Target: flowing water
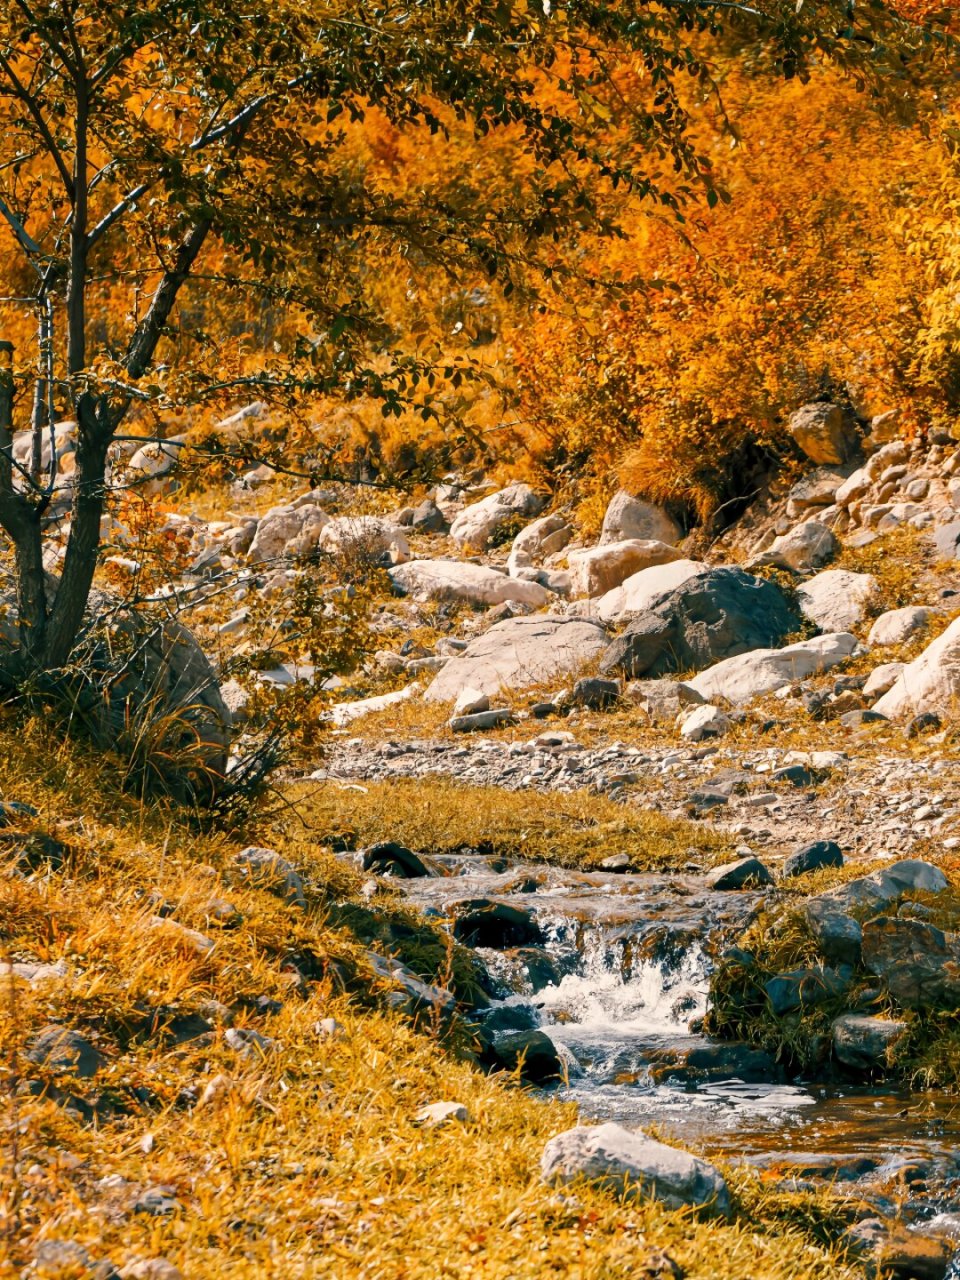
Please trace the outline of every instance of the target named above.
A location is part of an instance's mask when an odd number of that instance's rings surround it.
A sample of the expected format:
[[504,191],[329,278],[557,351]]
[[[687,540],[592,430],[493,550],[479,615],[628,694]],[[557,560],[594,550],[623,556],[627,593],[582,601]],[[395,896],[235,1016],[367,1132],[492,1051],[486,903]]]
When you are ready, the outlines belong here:
[[548,965],[530,964],[531,951],[484,945],[476,949],[502,990],[494,1012],[508,1024],[540,1027],[562,1051],[569,1079],[549,1093],[577,1102],[583,1117],[610,1120],[682,1140],[709,1155],[767,1165],[802,1183],[826,1180],[879,1196],[900,1182],[909,1215],[960,1235],[960,1103],[939,1093],[917,1094],[891,1087],[778,1080],[762,1069],[760,1056],[733,1052],[689,1030],[707,1009],[711,944],[745,925],[761,896],[753,893],[710,893],[697,875],[663,876],[567,872],[530,866],[494,871],[484,859],[448,859],[444,877],[404,881],[406,893],[431,914],[457,913],[457,904],[480,901],[519,908],[535,921],[541,935],[537,953],[547,957]]

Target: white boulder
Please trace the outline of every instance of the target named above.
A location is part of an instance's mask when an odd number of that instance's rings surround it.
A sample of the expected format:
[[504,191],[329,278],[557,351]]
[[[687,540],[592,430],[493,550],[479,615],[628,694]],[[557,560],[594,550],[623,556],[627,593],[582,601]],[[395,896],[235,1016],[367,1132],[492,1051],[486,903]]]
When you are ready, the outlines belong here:
[[705,563],[687,559],[679,559],[669,563],[644,569],[630,576],[618,587],[602,596],[596,604],[596,613],[602,622],[619,622],[647,610],[657,601],[696,575],[709,569]]
[[393,568],[388,572],[396,588],[421,603],[433,601],[462,601],[474,604],[493,605],[511,601],[540,608],[550,600],[552,594],[538,583],[509,577],[489,567],[451,560],[413,560]]
[[708,738],[724,736],[733,727],[730,719],[718,706],[706,704],[695,708],[685,717],[680,730],[680,736],[685,740],[696,743]]
[[891,689],[907,665],[899,661],[880,665],[872,671],[865,684],[862,691],[866,698],[881,696]]
[[790,569],[800,573],[808,573],[820,568],[835,556],[839,550],[839,542],[831,530],[819,521],[810,520],[799,524],[785,534],[775,538],[769,547],[753,560],[753,565],[772,565]]
[[707,669],[686,683],[707,700],[722,699],[734,705],[743,704],[784,686],[826,671],[851,656],[857,645],[856,637],[847,633],[831,633],[779,649],[756,650],[724,660]]
[[532,567],[546,557],[562,550],[570,540],[573,531],[565,517],[557,514],[550,514],[535,520],[518,534],[514,540],[508,560],[508,571],[513,575],[517,569]]
[[907,718],[930,711],[948,718],[956,717],[960,704],[960,618],[956,618],[913,662],[907,665],[893,686],[874,706],[874,710],[894,720]]
[[676,548],[658,540],[629,539],[569,553],[568,561],[573,595],[579,596],[597,597],[618,587],[628,578],[644,569],[680,560],[682,556]]
[[317,541],[318,549],[334,555],[356,552],[377,556],[390,552],[394,546],[403,554],[409,555],[409,546],[404,530],[398,525],[381,517],[371,516],[337,517],[329,520],[320,531]]
[[547,500],[546,496],[536,492],[527,484],[515,483],[467,507],[456,517],[450,528],[450,536],[460,546],[469,546],[478,551],[486,549],[491,538],[500,527],[515,517],[529,519],[539,514]]
[[878,590],[877,579],[869,574],[862,574],[840,569],[823,570],[805,582],[797,591],[802,613],[824,631],[848,631],[863,619],[867,603]]
[[868,643],[872,646],[888,646],[902,643],[924,628],[928,624],[930,617],[930,610],[922,607],[904,607],[883,613],[875,620],[868,637]]
[[651,539],[673,545],[680,539],[682,532],[678,525],[661,507],[634,497],[622,489],[612,499],[605,514],[600,537],[600,545],[637,539],[647,541]]
[[463,653],[450,659],[425,692],[425,700],[435,702],[453,702],[465,687],[493,697],[501,692],[521,689],[575,674],[584,666],[599,657],[607,643],[606,633],[598,623],[584,619],[540,615],[506,619],[472,641]]

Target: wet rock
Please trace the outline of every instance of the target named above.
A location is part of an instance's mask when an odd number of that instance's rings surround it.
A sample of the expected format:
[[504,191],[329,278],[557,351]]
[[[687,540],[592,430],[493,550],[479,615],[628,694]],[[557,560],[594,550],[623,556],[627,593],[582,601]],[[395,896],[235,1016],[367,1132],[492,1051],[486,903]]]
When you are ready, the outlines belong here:
[[885,612],[875,619],[868,636],[868,645],[878,647],[901,644],[923,629],[928,623],[931,615],[929,609],[918,607],[906,607]]
[[450,908],[454,918],[453,936],[459,941],[471,946],[504,949],[534,945],[542,945],[545,940],[542,932],[532,912],[526,911],[510,904],[479,899],[455,904]]
[[497,1039],[493,1049],[497,1064],[509,1072],[519,1071],[522,1078],[532,1083],[543,1084],[563,1077],[563,1063],[557,1048],[543,1031],[534,1030],[508,1034]]
[[454,520],[450,527],[450,536],[460,546],[468,545],[476,551],[484,551],[501,528],[516,519],[531,519],[542,511],[547,501],[546,495],[537,493],[527,484],[515,483],[465,508]]
[[516,723],[516,718],[510,708],[493,708],[488,710],[460,716],[455,716],[447,723],[450,730],[455,733],[468,733],[488,731],[497,728]]
[[840,971],[828,968],[803,968],[779,974],[765,984],[764,989],[771,1009],[777,1017],[801,1008],[813,1008],[839,998],[849,990],[851,984],[852,970]]
[[804,905],[802,910],[812,934],[817,943],[820,954],[828,961],[856,965],[861,957],[862,933],[860,924],[837,904],[816,897]]
[[955,1250],[953,1243],[944,1238],[911,1231],[901,1223],[874,1218],[861,1221],[847,1231],[842,1241],[852,1253],[862,1261],[869,1277],[884,1277],[888,1280],[944,1280],[952,1262]]
[[453,701],[462,689],[469,687],[494,697],[505,690],[526,688],[577,672],[601,653],[606,646],[606,633],[599,624],[584,619],[544,616],[510,618],[498,623],[469,644],[461,655],[450,659],[425,692],[424,700],[435,702]]
[[828,402],[818,401],[804,405],[792,414],[788,423],[788,432],[806,456],[819,465],[839,465],[855,457],[859,448],[859,436],[847,422],[840,407]]
[[235,862],[242,872],[256,886],[277,894],[289,902],[301,907],[306,907],[304,882],[290,863],[273,850],[249,846],[236,856]]
[[541,1174],[545,1182],[566,1184],[583,1179],[600,1185],[626,1198],[655,1199],[670,1209],[693,1207],[727,1213],[730,1207],[729,1194],[723,1178],[712,1165],[687,1153],[612,1123],[596,1126],[580,1126],[557,1135],[547,1143],[541,1161]]
[[960,618],[958,618],[912,662],[907,665],[894,685],[874,706],[875,710],[894,720],[907,720],[920,714],[931,713],[947,717],[955,716],[960,690]]
[[611,644],[601,659],[601,671],[622,670],[627,677],[657,676],[680,670],[701,670],[721,660],[752,650],[776,645],[799,626],[799,617],[777,585],[732,566],[707,570],[690,578],[631,621],[625,632]]
[[696,743],[711,738],[722,737],[733,728],[730,718],[719,708],[708,703],[693,710],[684,718],[679,734],[684,740]]
[[530,1005],[518,1005],[502,1004],[491,1008],[483,1018],[483,1028],[492,1033],[508,1031],[523,1031],[537,1029],[539,1020],[536,1010]]
[[758,649],[722,661],[702,672],[687,683],[707,701],[721,698],[735,705],[740,705],[785,686],[828,670],[852,655],[857,645],[856,637],[847,633],[836,633],[818,637],[779,649]]
[[845,861],[839,845],[829,840],[819,840],[803,847],[785,860],[781,873],[784,878],[796,877],[827,867],[841,867]]
[[885,1069],[889,1064],[889,1052],[902,1038],[908,1029],[908,1023],[895,1019],[853,1014],[847,1014],[833,1022],[832,1032],[834,1056],[844,1065],[857,1070],[871,1072]]
[[661,1051],[651,1056],[651,1076],[655,1081],[679,1080],[687,1083],[736,1079],[746,1082],[774,1082],[783,1079],[783,1071],[768,1053],[751,1045],[738,1043],[709,1043],[676,1051]]
[[480,605],[497,605],[506,602],[515,602],[540,608],[550,600],[550,593],[540,584],[511,577],[485,566],[460,561],[436,559],[432,560],[412,560],[388,570],[395,589],[421,603],[462,601]]
[[659,541],[671,545],[676,543],[682,534],[679,526],[661,507],[634,497],[622,489],[616,494],[607,507],[603,522],[600,539],[600,546],[634,539]]
[[574,596],[598,597],[618,587],[628,578],[644,569],[682,559],[681,553],[674,547],[658,540],[630,539],[618,542],[603,544],[596,547],[571,552],[568,557],[571,581],[571,591]]
[[803,614],[825,632],[847,632],[862,621],[869,601],[879,589],[875,576],[839,569],[823,570],[802,584],[797,592]]
[[937,1007],[953,1009],[960,1007],[960,935],[948,934],[920,920],[881,916],[863,925],[863,962],[865,967],[882,980],[890,994],[903,1008],[914,1009]]
[[363,871],[371,871],[381,874],[392,874],[408,879],[430,876],[432,872],[419,856],[409,849],[393,841],[382,841],[369,847],[361,853],[361,863]]
[[463,1104],[447,1101],[441,1101],[423,1106],[414,1116],[414,1123],[429,1128],[439,1128],[455,1123],[466,1123],[469,1119],[468,1109]]
[[707,884],[710,889],[722,891],[764,887],[774,884],[773,877],[763,863],[755,857],[749,855],[711,870],[707,877]]
[[57,1025],[51,1025],[44,1028],[31,1039],[24,1054],[27,1061],[55,1072],[69,1073],[82,1078],[93,1078],[105,1061],[99,1051],[84,1037],[72,1029]]

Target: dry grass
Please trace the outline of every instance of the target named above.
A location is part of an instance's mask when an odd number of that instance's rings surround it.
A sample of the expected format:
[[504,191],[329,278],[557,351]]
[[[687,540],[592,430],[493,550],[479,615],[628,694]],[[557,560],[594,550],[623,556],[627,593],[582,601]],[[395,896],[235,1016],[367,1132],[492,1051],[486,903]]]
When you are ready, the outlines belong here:
[[[566,1199],[539,1184],[538,1163],[544,1141],[576,1120],[571,1106],[547,1105],[506,1081],[486,1077],[431,1035],[383,1007],[363,954],[365,940],[334,924],[336,903],[351,903],[359,885],[352,872],[299,830],[270,832],[270,842],[295,863],[308,884],[304,911],[237,877],[231,866],[241,838],[198,836],[171,807],[142,805],[118,790],[109,766],[75,749],[50,745],[37,724],[15,732],[0,723],[0,758],[6,798],[33,802],[41,815],[20,830],[0,875],[0,946],[15,961],[63,962],[64,976],[32,986],[18,980],[0,1018],[0,1055],[16,1072],[0,1080],[0,1276],[18,1277],[43,1239],[69,1240],[123,1269],[139,1258],[165,1257],[187,1277],[239,1280],[330,1276],[340,1280],[537,1280],[548,1275],[593,1280],[655,1276],[657,1249],[670,1254],[689,1279],[813,1280],[849,1274],[825,1244],[840,1226],[815,1203],[768,1195],[746,1174],[732,1175],[738,1211],[732,1223],[702,1222],[649,1205],[629,1206],[587,1186]],[[76,1081],[28,1064],[23,1051],[39,1028],[52,1022],[74,1027],[96,1044],[105,1061],[95,1080]],[[603,802],[573,800],[566,816],[571,847],[541,826],[535,840],[546,856],[587,857],[602,846],[595,828]],[[506,816],[467,814],[466,830],[489,832],[521,849],[520,806],[504,796]],[[12,853],[43,831],[64,845],[65,862],[14,871]],[[413,1123],[418,1107],[441,1098],[462,1102],[470,1114],[466,1125],[426,1131]],[[257,1029],[275,1045],[244,1058],[226,1040],[226,1024]],[[452,787],[445,808],[434,799],[438,837],[431,841],[428,812],[415,817],[427,845],[450,839],[454,820]],[[158,1218],[133,1208],[146,1187],[168,1187],[174,1211]],[[188,1020],[203,1012],[214,1026],[202,1040],[182,1041]],[[213,922],[212,898],[228,900],[238,913],[226,927]],[[385,792],[369,826],[403,816]],[[317,1020],[334,1016],[343,1033],[326,1039],[316,1031]],[[215,946],[199,950],[176,924],[204,932]],[[16,1079],[42,1081],[46,1094],[20,1089],[14,1106]],[[165,912],[172,925],[153,926],[150,919]],[[626,833],[650,832],[639,817]],[[14,1121],[18,1130],[16,1170],[12,1165]]]

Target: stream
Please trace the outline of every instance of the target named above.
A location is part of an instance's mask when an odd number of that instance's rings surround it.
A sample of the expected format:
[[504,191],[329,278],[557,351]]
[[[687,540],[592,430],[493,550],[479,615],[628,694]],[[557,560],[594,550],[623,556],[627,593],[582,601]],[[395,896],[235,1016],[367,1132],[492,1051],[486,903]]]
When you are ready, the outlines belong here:
[[[764,1166],[791,1185],[831,1184],[876,1203],[880,1213],[900,1213],[919,1228],[960,1233],[960,1100],[940,1093],[914,1093],[892,1086],[779,1078],[766,1055],[742,1046],[713,1042],[689,1029],[706,1012],[712,948],[745,927],[765,893],[709,891],[699,874],[622,874],[574,871],[467,856],[442,858],[444,875],[400,881],[406,895],[429,915],[454,920],[455,934],[474,947],[499,988],[487,1024],[504,1032],[538,1027],[560,1048],[569,1079],[543,1093],[575,1101],[583,1118],[614,1121],[689,1145],[712,1157]],[[506,909],[503,937],[472,931],[472,921],[493,906]]]

